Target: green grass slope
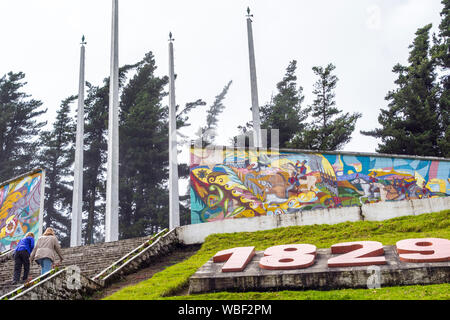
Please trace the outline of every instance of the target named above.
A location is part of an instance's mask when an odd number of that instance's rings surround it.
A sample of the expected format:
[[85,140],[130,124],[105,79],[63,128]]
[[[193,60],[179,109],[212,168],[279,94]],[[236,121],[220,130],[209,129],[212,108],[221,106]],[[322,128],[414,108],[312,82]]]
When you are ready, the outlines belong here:
[[332,245],[341,242],[364,240],[378,241],[386,245],[394,245],[399,240],[411,238],[417,238],[436,237],[450,239],[450,209],[440,212],[399,218],[377,222],[369,221],[351,222],[332,225],[323,225],[301,226],[282,228],[265,231],[225,234],[215,234],[208,237],[198,252],[190,258],[181,263],[167,268],[163,271],[156,274],[151,278],[134,286],[127,287],[106,298],[108,300],[136,300],[159,299],[206,300],[210,299],[239,300],[270,300],[341,299],[377,300],[386,299],[450,299],[450,284],[446,284],[422,286],[410,286],[388,287],[377,289],[351,289],[324,291],[299,291],[253,292],[237,293],[223,292],[194,295],[176,295],[187,288],[190,276],[216,253],[221,250],[242,246],[255,246],[257,251],[261,251],[273,245],[304,243],[314,244],[319,248],[328,248]]

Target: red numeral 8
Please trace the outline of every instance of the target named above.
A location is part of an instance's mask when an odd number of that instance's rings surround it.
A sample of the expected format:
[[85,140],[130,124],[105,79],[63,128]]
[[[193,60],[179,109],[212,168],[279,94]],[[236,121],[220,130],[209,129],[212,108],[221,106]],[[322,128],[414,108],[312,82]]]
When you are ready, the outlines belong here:
[[273,270],[288,270],[304,268],[311,266],[314,262],[317,248],[313,245],[307,244],[293,244],[289,245],[282,245],[271,247],[265,250],[264,256],[260,261],[259,266],[264,269]]

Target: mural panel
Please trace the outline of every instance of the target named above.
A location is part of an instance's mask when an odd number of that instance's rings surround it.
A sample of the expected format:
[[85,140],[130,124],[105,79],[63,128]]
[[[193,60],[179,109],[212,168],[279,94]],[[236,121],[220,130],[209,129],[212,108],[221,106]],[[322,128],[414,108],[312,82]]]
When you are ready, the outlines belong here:
[[382,201],[395,201],[450,196],[450,161],[420,160],[413,158],[404,158],[361,155],[301,153],[287,152],[258,152],[251,150],[214,150],[191,148],[190,184],[191,204],[191,224],[235,218],[288,214],[299,211],[354,206]]
[[27,232],[33,232],[36,239],[39,235],[40,227],[40,209],[42,192],[41,187],[43,176],[43,171],[39,170],[11,181],[5,184],[0,185],[0,252],[15,248],[18,242],[24,237]]

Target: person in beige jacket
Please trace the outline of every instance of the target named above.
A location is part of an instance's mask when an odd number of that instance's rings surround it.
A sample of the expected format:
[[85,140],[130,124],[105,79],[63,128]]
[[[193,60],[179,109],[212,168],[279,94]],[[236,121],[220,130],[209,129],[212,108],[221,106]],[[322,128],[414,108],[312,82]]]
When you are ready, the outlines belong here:
[[63,261],[63,257],[61,248],[59,242],[56,237],[52,228],[47,228],[43,235],[39,238],[30,256],[30,260],[31,264],[34,260],[41,266],[41,275],[45,274],[52,269],[52,265],[56,263],[55,262],[58,255],[61,263]]

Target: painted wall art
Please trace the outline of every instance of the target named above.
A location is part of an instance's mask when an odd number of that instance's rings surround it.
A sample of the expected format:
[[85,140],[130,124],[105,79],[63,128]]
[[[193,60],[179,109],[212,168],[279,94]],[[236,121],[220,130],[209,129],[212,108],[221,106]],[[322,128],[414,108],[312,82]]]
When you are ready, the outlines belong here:
[[341,154],[325,154],[286,152],[278,152],[246,150],[190,148],[190,169],[191,224],[235,218],[288,214],[299,211],[354,206],[383,201],[395,201],[450,196],[450,160],[439,161],[414,158],[403,158],[367,155]]
[[6,183],[0,185],[0,253],[15,248],[18,242],[29,232],[33,232],[36,239],[39,235],[40,229],[41,200],[43,199],[42,189],[43,177],[43,171],[39,170]]

